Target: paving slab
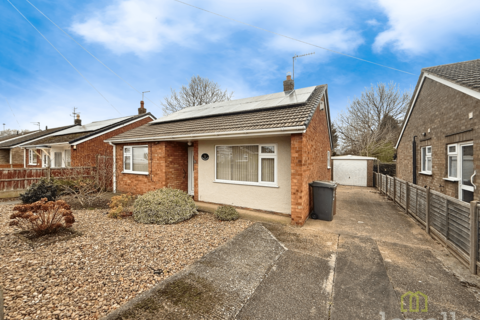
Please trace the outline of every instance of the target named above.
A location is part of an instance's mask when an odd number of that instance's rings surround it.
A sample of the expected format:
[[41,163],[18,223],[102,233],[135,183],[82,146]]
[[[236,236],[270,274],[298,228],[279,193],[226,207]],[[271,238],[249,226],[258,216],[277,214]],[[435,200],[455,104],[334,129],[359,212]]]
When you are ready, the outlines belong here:
[[[427,312],[411,312],[408,300],[404,300],[404,308],[407,312],[404,313],[406,318],[426,318],[443,319],[442,312],[446,312],[451,319],[450,313],[454,312],[457,319],[480,319],[480,304],[473,293],[469,290],[450,272],[444,268],[438,259],[434,256],[430,250],[419,248],[413,248],[407,245],[384,242],[378,242],[379,248],[384,259],[387,272],[399,298],[406,293],[411,292],[415,293],[419,291],[427,296]],[[420,311],[424,306],[422,297],[420,305]]]
[[375,241],[369,238],[358,237],[342,235],[339,240],[338,251],[336,261],[334,284],[334,292],[331,316],[331,320],[342,320],[349,319],[364,320],[381,319],[380,312],[384,312],[386,319],[398,318],[403,319],[397,297],[385,269],[382,257]]
[[302,253],[289,250],[281,256],[275,265],[247,303],[242,309],[236,318],[244,320],[252,319],[328,319],[329,310],[332,290],[334,269],[334,258],[329,260]]
[[129,302],[104,318],[109,320],[134,319],[225,319],[233,318],[240,310],[255,290],[276,261],[286,250],[272,235],[269,231],[259,224],[254,224],[225,244],[206,255],[183,271],[167,279],[148,291]]

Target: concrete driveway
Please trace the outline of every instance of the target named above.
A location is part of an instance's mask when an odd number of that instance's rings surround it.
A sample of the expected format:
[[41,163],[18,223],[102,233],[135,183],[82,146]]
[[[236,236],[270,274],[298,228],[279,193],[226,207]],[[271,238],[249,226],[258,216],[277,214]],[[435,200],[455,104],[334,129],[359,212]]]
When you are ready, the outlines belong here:
[[[245,217],[260,221],[224,245],[201,259],[185,270],[161,283],[156,287],[112,313],[106,319],[336,319],[340,320],[355,319],[436,319],[443,320],[480,319],[480,282],[478,277],[469,275],[468,270],[432,239],[410,218],[402,210],[372,188],[339,187],[337,194],[337,214],[332,222],[309,220],[303,228],[290,227],[287,218],[244,213]],[[426,313],[424,300],[420,300],[418,313],[414,299],[410,309],[408,297],[401,309],[401,296],[408,292],[420,292],[428,297]]]

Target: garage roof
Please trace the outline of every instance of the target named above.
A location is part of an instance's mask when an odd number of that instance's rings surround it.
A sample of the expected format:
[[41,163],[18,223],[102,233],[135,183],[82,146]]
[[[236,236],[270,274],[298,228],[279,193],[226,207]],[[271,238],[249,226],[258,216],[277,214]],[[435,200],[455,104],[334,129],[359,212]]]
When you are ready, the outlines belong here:
[[373,157],[358,156],[352,155],[346,155],[344,156],[335,156],[331,158],[334,160],[377,160],[377,158]]

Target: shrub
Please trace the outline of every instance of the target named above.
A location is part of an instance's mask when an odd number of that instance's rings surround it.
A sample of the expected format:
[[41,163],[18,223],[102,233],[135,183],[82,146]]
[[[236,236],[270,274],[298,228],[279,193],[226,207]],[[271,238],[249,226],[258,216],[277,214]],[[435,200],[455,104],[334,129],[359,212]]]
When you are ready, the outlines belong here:
[[219,206],[215,212],[214,214],[216,218],[222,221],[228,221],[237,220],[239,217],[239,215],[235,208],[231,206],[225,205],[227,206]]
[[164,188],[149,192],[139,197],[135,200],[133,214],[134,220],[141,223],[152,224],[171,224],[180,222],[190,218],[197,213],[195,204],[191,196],[181,190],[169,188]]
[[110,209],[107,217],[114,218],[120,218],[133,215],[133,204],[135,200],[135,196],[129,193],[128,194],[124,194],[117,196],[112,197],[109,205]]
[[20,194],[21,201],[25,204],[30,204],[39,201],[45,197],[48,201],[54,201],[58,194],[58,188],[56,184],[53,179],[43,179],[38,182],[31,185],[24,194]]
[[48,201],[46,197],[35,203],[15,206],[13,210],[16,211],[10,217],[13,221],[10,222],[9,226],[16,226],[27,231],[32,231],[39,235],[56,232],[61,228],[68,228],[72,226],[75,221],[70,206],[61,200],[55,201]]

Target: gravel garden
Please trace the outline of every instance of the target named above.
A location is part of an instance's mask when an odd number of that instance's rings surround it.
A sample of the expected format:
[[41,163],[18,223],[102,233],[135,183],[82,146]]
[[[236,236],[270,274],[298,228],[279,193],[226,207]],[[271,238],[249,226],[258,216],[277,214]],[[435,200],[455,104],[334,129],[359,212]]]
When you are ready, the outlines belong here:
[[[227,241],[251,225],[249,221],[231,219],[229,215],[224,218],[208,213],[198,212],[185,218],[167,221],[153,218],[150,212],[145,211],[152,198],[151,194],[139,202],[141,214],[129,214],[125,208],[109,210],[115,213],[115,218],[105,209],[81,210],[60,210],[65,218],[66,228],[59,223],[55,232],[32,233],[19,228],[22,224],[12,225],[11,215],[16,211],[13,205],[0,205],[0,283],[4,291],[5,319],[99,319],[157,283],[181,270],[194,261]],[[27,221],[38,221],[43,215],[29,206]],[[177,208],[183,204],[175,200],[176,205],[168,205],[175,210],[174,216],[179,214]],[[47,204],[37,204],[38,208],[45,209]],[[48,202],[51,208],[56,203]]]

